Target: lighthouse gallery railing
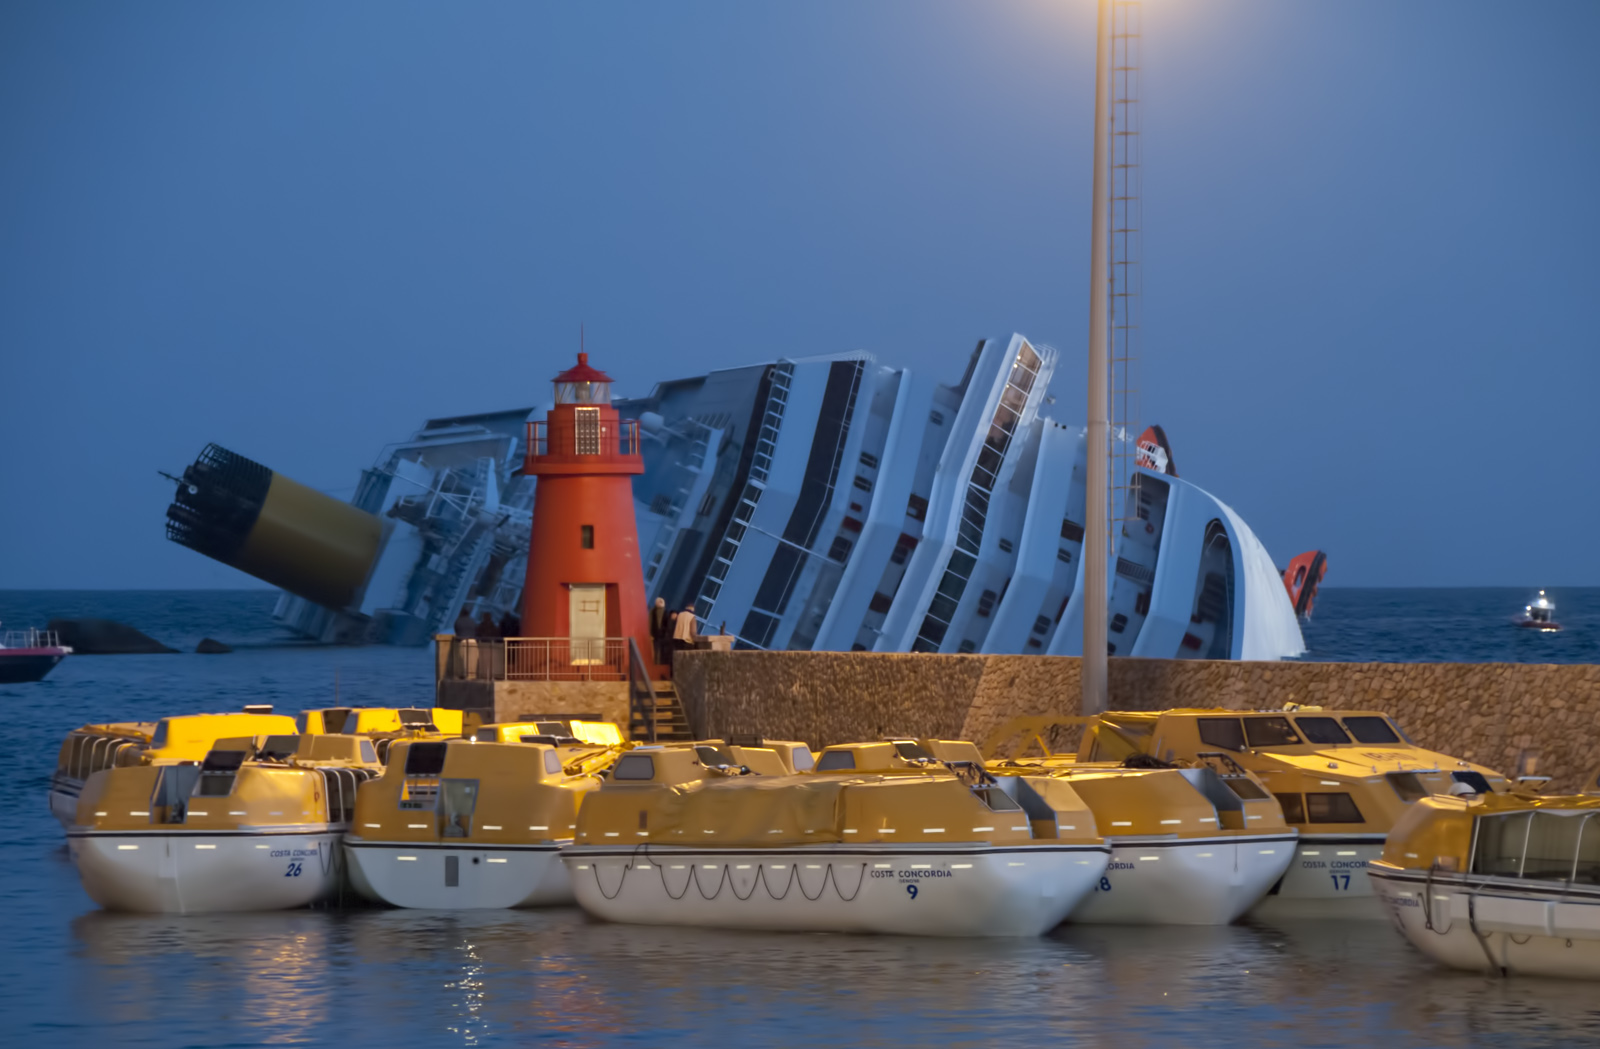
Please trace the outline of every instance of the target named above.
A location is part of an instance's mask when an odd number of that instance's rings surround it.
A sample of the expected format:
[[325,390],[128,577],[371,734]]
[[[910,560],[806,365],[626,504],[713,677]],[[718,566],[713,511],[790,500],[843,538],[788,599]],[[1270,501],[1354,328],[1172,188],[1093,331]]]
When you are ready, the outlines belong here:
[[530,681],[627,681],[629,668],[628,638],[536,638],[460,639],[446,635],[438,635],[435,642],[438,647],[436,662],[441,680]]

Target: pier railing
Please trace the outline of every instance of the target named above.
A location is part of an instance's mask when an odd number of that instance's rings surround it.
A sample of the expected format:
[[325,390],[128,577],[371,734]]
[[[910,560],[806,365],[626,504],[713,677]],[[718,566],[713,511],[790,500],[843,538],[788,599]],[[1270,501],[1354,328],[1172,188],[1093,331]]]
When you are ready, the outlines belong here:
[[626,681],[629,677],[629,638],[525,638],[469,639],[440,635],[435,638],[438,680],[525,681]]

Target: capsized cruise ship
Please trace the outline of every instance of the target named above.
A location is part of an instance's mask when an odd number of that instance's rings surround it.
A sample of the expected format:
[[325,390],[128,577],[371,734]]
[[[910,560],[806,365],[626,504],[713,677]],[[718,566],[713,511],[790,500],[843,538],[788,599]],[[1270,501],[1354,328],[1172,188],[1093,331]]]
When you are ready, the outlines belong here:
[[[678,610],[692,604],[703,633],[731,633],[741,649],[1079,654],[1081,650],[1086,441],[1083,430],[1040,414],[1058,357],[1053,349],[1016,336],[979,343],[958,385],[860,353],[780,360],[659,383],[648,397],[617,401],[619,414],[640,424],[645,472],[633,481],[640,549],[647,594]],[[168,537],[284,588],[274,618],[301,635],[325,641],[417,644],[450,627],[462,607],[497,618],[518,606],[534,495],[533,480],[519,475],[531,408],[432,420],[365,470],[350,505],[320,494],[214,444],[184,473],[168,515]],[[1109,634],[1110,654],[1169,658],[1280,659],[1304,652],[1299,624],[1278,568],[1244,521],[1220,499],[1176,475],[1164,436],[1138,444],[1137,484],[1128,487],[1113,539]]]

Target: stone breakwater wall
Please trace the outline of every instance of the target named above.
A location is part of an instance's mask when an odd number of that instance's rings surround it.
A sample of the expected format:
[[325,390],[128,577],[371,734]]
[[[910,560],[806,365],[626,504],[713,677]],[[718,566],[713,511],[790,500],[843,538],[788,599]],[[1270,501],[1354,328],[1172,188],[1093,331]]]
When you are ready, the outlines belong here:
[[[1110,685],[1115,709],[1152,710],[1174,707],[1277,708],[1288,703],[1381,710],[1394,716],[1417,744],[1504,771],[1553,777],[1547,790],[1594,790],[1600,765],[1600,666],[1507,664],[1282,663],[1115,658],[1110,661]],[[753,732],[770,738],[802,740],[815,747],[892,735],[982,739],[1010,718],[1022,715],[1076,715],[1079,701],[1079,660],[1071,657],[782,652],[687,652],[677,655],[676,682],[691,725],[700,739]]]

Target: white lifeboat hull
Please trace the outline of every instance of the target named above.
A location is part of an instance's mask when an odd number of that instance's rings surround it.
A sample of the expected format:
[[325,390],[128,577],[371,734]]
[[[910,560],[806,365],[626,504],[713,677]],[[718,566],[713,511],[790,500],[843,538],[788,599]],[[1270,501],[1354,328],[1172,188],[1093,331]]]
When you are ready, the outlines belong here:
[[422,909],[491,909],[567,905],[575,903],[569,874],[558,858],[558,843],[506,847],[376,842],[350,836],[343,842],[353,888],[365,898],[398,907]]
[[174,914],[277,910],[302,907],[334,896],[342,874],[339,847],[342,828],[330,826],[312,831],[283,830],[239,833],[169,832],[76,833],[69,835],[69,849],[86,892],[98,905],[109,910]]
[[1241,838],[1107,840],[1113,848],[1107,869],[1069,918],[1073,923],[1226,925],[1241,917],[1264,896],[1284,874],[1294,854],[1297,835],[1292,833]]
[[596,846],[569,847],[562,852],[578,903],[594,917],[624,923],[799,931],[822,931],[976,937],[1040,935],[1061,922],[1096,884],[1104,871],[1109,850],[1100,845],[999,847],[976,846],[919,848],[813,846],[749,851],[655,847],[626,850]]
[[1295,848],[1295,854],[1276,891],[1264,897],[1252,912],[1255,916],[1268,919],[1309,918],[1383,920],[1386,914],[1375,894],[1367,874],[1368,863],[1381,857],[1386,839],[1382,836],[1330,836],[1326,838],[1302,836]]
[[1369,877],[1398,930],[1419,950],[1443,965],[1456,969],[1501,974],[1600,979],[1600,888],[1559,883],[1545,887],[1509,884],[1518,880],[1474,877],[1470,888],[1459,875],[1418,871],[1396,872],[1377,867]]

